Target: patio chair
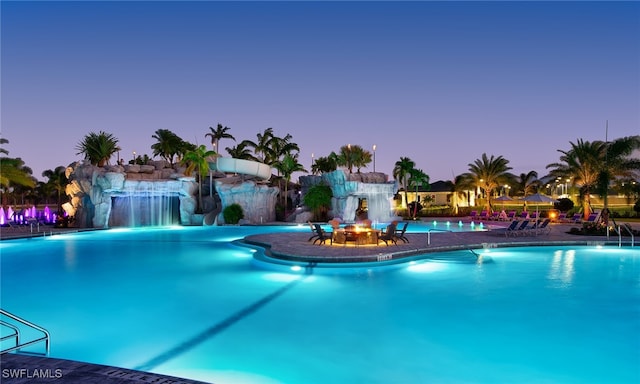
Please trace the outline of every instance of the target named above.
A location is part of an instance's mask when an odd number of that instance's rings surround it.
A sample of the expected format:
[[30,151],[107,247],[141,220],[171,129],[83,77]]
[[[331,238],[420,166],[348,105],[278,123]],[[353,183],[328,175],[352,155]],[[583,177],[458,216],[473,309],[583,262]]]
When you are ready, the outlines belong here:
[[568,220],[567,217],[567,213],[565,213],[563,212],[558,215],[557,221],[560,222],[566,222]]
[[324,244],[328,239],[332,245],[333,243],[332,233],[328,233],[318,224],[313,224],[314,227],[317,235],[317,238],[313,241],[313,245],[314,244],[318,243],[319,245]]
[[517,211],[513,210],[507,214],[507,220],[515,220],[517,216]]
[[474,210],[470,212],[469,216],[471,220],[478,219],[478,214],[477,210]]
[[405,235],[408,225],[408,222],[404,222],[403,228],[396,232],[396,243],[398,240],[402,240],[405,243],[409,243],[409,241],[407,237]]
[[314,224],[309,221],[308,222],[308,223],[310,227],[312,234],[312,236],[307,240],[310,242],[318,237],[318,234],[314,226]]
[[395,221],[390,224],[387,227],[384,233],[378,237],[378,241],[383,241],[388,247],[389,243],[390,242],[391,242],[396,245],[397,245],[396,234],[396,228],[397,224]]
[[490,217],[490,215],[488,211],[486,210],[482,210],[479,216],[478,215],[478,219],[483,220],[488,220]]

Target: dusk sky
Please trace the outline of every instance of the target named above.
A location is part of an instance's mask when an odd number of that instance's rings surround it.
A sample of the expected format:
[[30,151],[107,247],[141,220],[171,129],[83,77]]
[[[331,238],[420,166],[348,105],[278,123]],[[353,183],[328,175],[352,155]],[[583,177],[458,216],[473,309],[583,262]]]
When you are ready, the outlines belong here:
[[291,135],[301,149],[299,160],[309,171],[312,157],[326,156],[346,144],[359,145],[371,151],[376,144],[376,170],[391,175],[395,161],[407,156],[434,181],[452,179],[484,154],[506,157],[515,174],[536,170],[543,177],[546,165],[559,160],[558,149],[567,150],[576,139],[605,140],[607,120],[609,139],[640,134],[640,2],[242,2],[21,2],[1,1],[1,133],[10,157],[21,157],[40,180],[42,171],[83,159],[75,147],[90,132],[106,131],[119,139],[120,157],[130,161],[133,151],[151,156],[152,136],[157,129],[168,129],[191,143],[211,145],[206,133],[221,122],[238,141],[221,140],[221,148],[230,147],[271,127],[277,136]]

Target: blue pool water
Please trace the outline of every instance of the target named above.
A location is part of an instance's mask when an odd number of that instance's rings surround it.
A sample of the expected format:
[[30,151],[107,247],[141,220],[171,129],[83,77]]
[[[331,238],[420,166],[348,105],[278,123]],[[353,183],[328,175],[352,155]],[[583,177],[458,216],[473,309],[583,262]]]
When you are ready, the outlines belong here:
[[111,230],[0,243],[2,307],[47,328],[52,334],[51,356],[162,373],[219,383],[636,383],[640,382],[640,253],[637,248],[538,247],[480,250],[484,263],[466,262],[469,252],[451,253],[437,261],[426,259],[383,267],[317,268],[310,273],[292,271],[288,266],[266,265],[252,257],[254,251],[231,242],[249,234],[297,230],[307,233],[308,226],[297,227],[206,227],[169,229]]

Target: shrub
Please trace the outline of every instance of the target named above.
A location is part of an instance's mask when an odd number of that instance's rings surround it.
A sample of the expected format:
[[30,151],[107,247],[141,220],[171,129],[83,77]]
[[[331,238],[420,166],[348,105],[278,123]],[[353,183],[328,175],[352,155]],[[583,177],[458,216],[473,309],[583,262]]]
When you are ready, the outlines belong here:
[[332,189],[327,185],[319,184],[313,186],[305,193],[303,201],[304,205],[311,209],[314,215],[314,221],[326,221],[327,212],[331,207]]
[[558,201],[554,203],[554,208],[562,212],[567,212],[573,209],[574,205],[573,201],[571,199],[565,198],[560,198],[562,199],[558,199]]
[[230,224],[238,224],[239,221],[244,218],[244,215],[242,207],[239,204],[235,203],[226,207],[223,211],[223,215],[225,223]]

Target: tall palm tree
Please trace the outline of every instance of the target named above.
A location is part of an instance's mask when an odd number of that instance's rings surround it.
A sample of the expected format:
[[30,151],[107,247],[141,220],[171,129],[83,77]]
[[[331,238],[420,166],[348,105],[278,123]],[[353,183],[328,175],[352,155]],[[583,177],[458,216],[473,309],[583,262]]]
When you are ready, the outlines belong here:
[[274,135],[270,140],[266,158],[265,161],[268,164],[273,164],[275,168],[275,166],[285,155],[290,154],[297,154],[299,151],[299,145],[291,141],[292,137],[289,133],[282,138]]
[[287,153],[282,160],[277,163],[276,167],[282,175],[285,180],[284,209],[286,214],[287,209],[288,197],[288,186],[290,182],[292,174],[295,172],[307,172],[303,165],[298,162],[298,154]]
[[252,153],[250,149],[248,148],[247,143],[244,141],[233,147],[226,147],[225,149],[230,156],[234,158],[255,161],[259,161]]
[[595,141],[591,142],[578,139],[576,143],[570,142],[571,147],[568,151],[558,150],[561,154],[559,162],[549,164],[546,168],[551,168],[550,176],[570,179],[571,185],[579,188],[579,201],[582,206],[584,219],[588,217],[591,212],[591,205],[590,196],[592,192],[599,192],[604,199],[605,209],[604,221],[608,225],[608,204],[607,191],[610,184],[617,177],[637,177],[640,170],[640,159],[630,157],[634,150],[640,149],[640,136],[630,136],[617,139],[611,142]]
[[416,204],[414,204],[414,210],[411,216],[415,219],[417,215],[418,189],[420,186],[424,186],[423,190],[429,190],[429,182],[430,178],[423,170],[415,168],[409,171],[409,176],[408,185],[411,189],[415,187],[416,191]]
[[66,175],[66,167],[59,166],[52,170],[46,170],[42,172],[42,176],[48,179],[46,183],[51,189],[57,193],[57,210],[58,214],[62,214],[62,197],[65,192],[66,187],[69,181]]
[[469,185],[473,185],[482,189],[486,196],[486,203],[485,208],[489,213],[491,210],[491,197],[494,189],[501,185],[508,184],[512,184],[514,178],[512,174],[507,171],[513,169],[507,164],[510,162],[501,156],[495,157],[492,155],[489,157],[483,152],[481,159],[476,159],[474,162],[469,164],[469,172],[462,174],[463,184]]
[[273,138],[274,139],[273,128],[267,128],[262,134],[258,133],[257,136],[257,143],[250,140],[245,140],[241,143],[247,146],[253,148],[254,153],[259,161],[269,165],[268,160],[269,160],[268,156]]
[[618,138],[611,142],[605,142],[605,148],[604,159],[598,179],[598,190],[603,199],[603,213],[602,217],[604,224],[608,226],[609,213],[608,206],[608,190],[612,183],[617,179],[640,179],[640,159],[631,157],[634,152],[640,148],[640,135]]
[[453,213],[457,215],[459,212],[459,202],[460,198],[468,199],[468,192],[470,188],[466,185],[464,185],[463,180],[459,174],[458,176],[454,177],[451,187],[452,196],[451,203]]
[[[515,179],[516,185],[516,193],[520,194],[521,192],[523,197],[536,193],[539,188],[541,184],[540,180],[538,178],[538,173],[535,171],[531,171],[527,173],[522,173]],[[526,211],[526,201],[524,205]]]
[[199,194],[198,199],[198,205],[196,209],[196,213],[202,213],[202,181],[209,171],[209,167],[207,159],[209,157],[215,155],[215,151],[208,151],[204,145],[200,145],[195,148],[184,153],[181,162],[182,164],[187,166],[185,174],[189,175],[195,171],[198,182],[198,190]]
[[408,206],[408,178],[415,167],[415,162],[407,157],[401,157],[400,160],[395,163],[393,171],[393,176],[395,180],[399,182],[402,186],[405,192],[405,206]]
[[178,135],[167,129],[159,129],[151,136],[158,141],[150,146],[153,151],[153,156],[159,156],[170,163],[173,167],[174,163],[174,157],[179,156],[181,152],[184,142]]
[[97,133],[92,132],[85,136],[82,141],[77,144],[76,148],[79,152],[76,154],[84,154],[85,158],[93,165],[101,167],[109,163],[110,156],[119,151],[118,143],[118,139],[112,134],[101,131]]
[[205,137],[211,137],[211,143],[214,151],[220,153],[219,144],[220,139],[225,139],[223,138],[230,139],[235,141],[234,136],[226,132],[231,128],[224,126],[223,128],[222,124],[218,123],[216,129],[209,127],[210,133],[205,134]]
[[604,143],[600,141],[591,142],[578,139],[576,143],[570,142],[571,147],[568,151],[558,150],[561,154],[559,162],[548,164],[546,168],[551,168],[549,175],[553,177],[560,177],[563,179],[569,179],[572,186],[579,186],[579,194],[578,199],[582,206],[584,218],[586,219],[591,212],[591,205],[590,196],[592,191],[596,188],[600,171],[600,163],[604,149]]

